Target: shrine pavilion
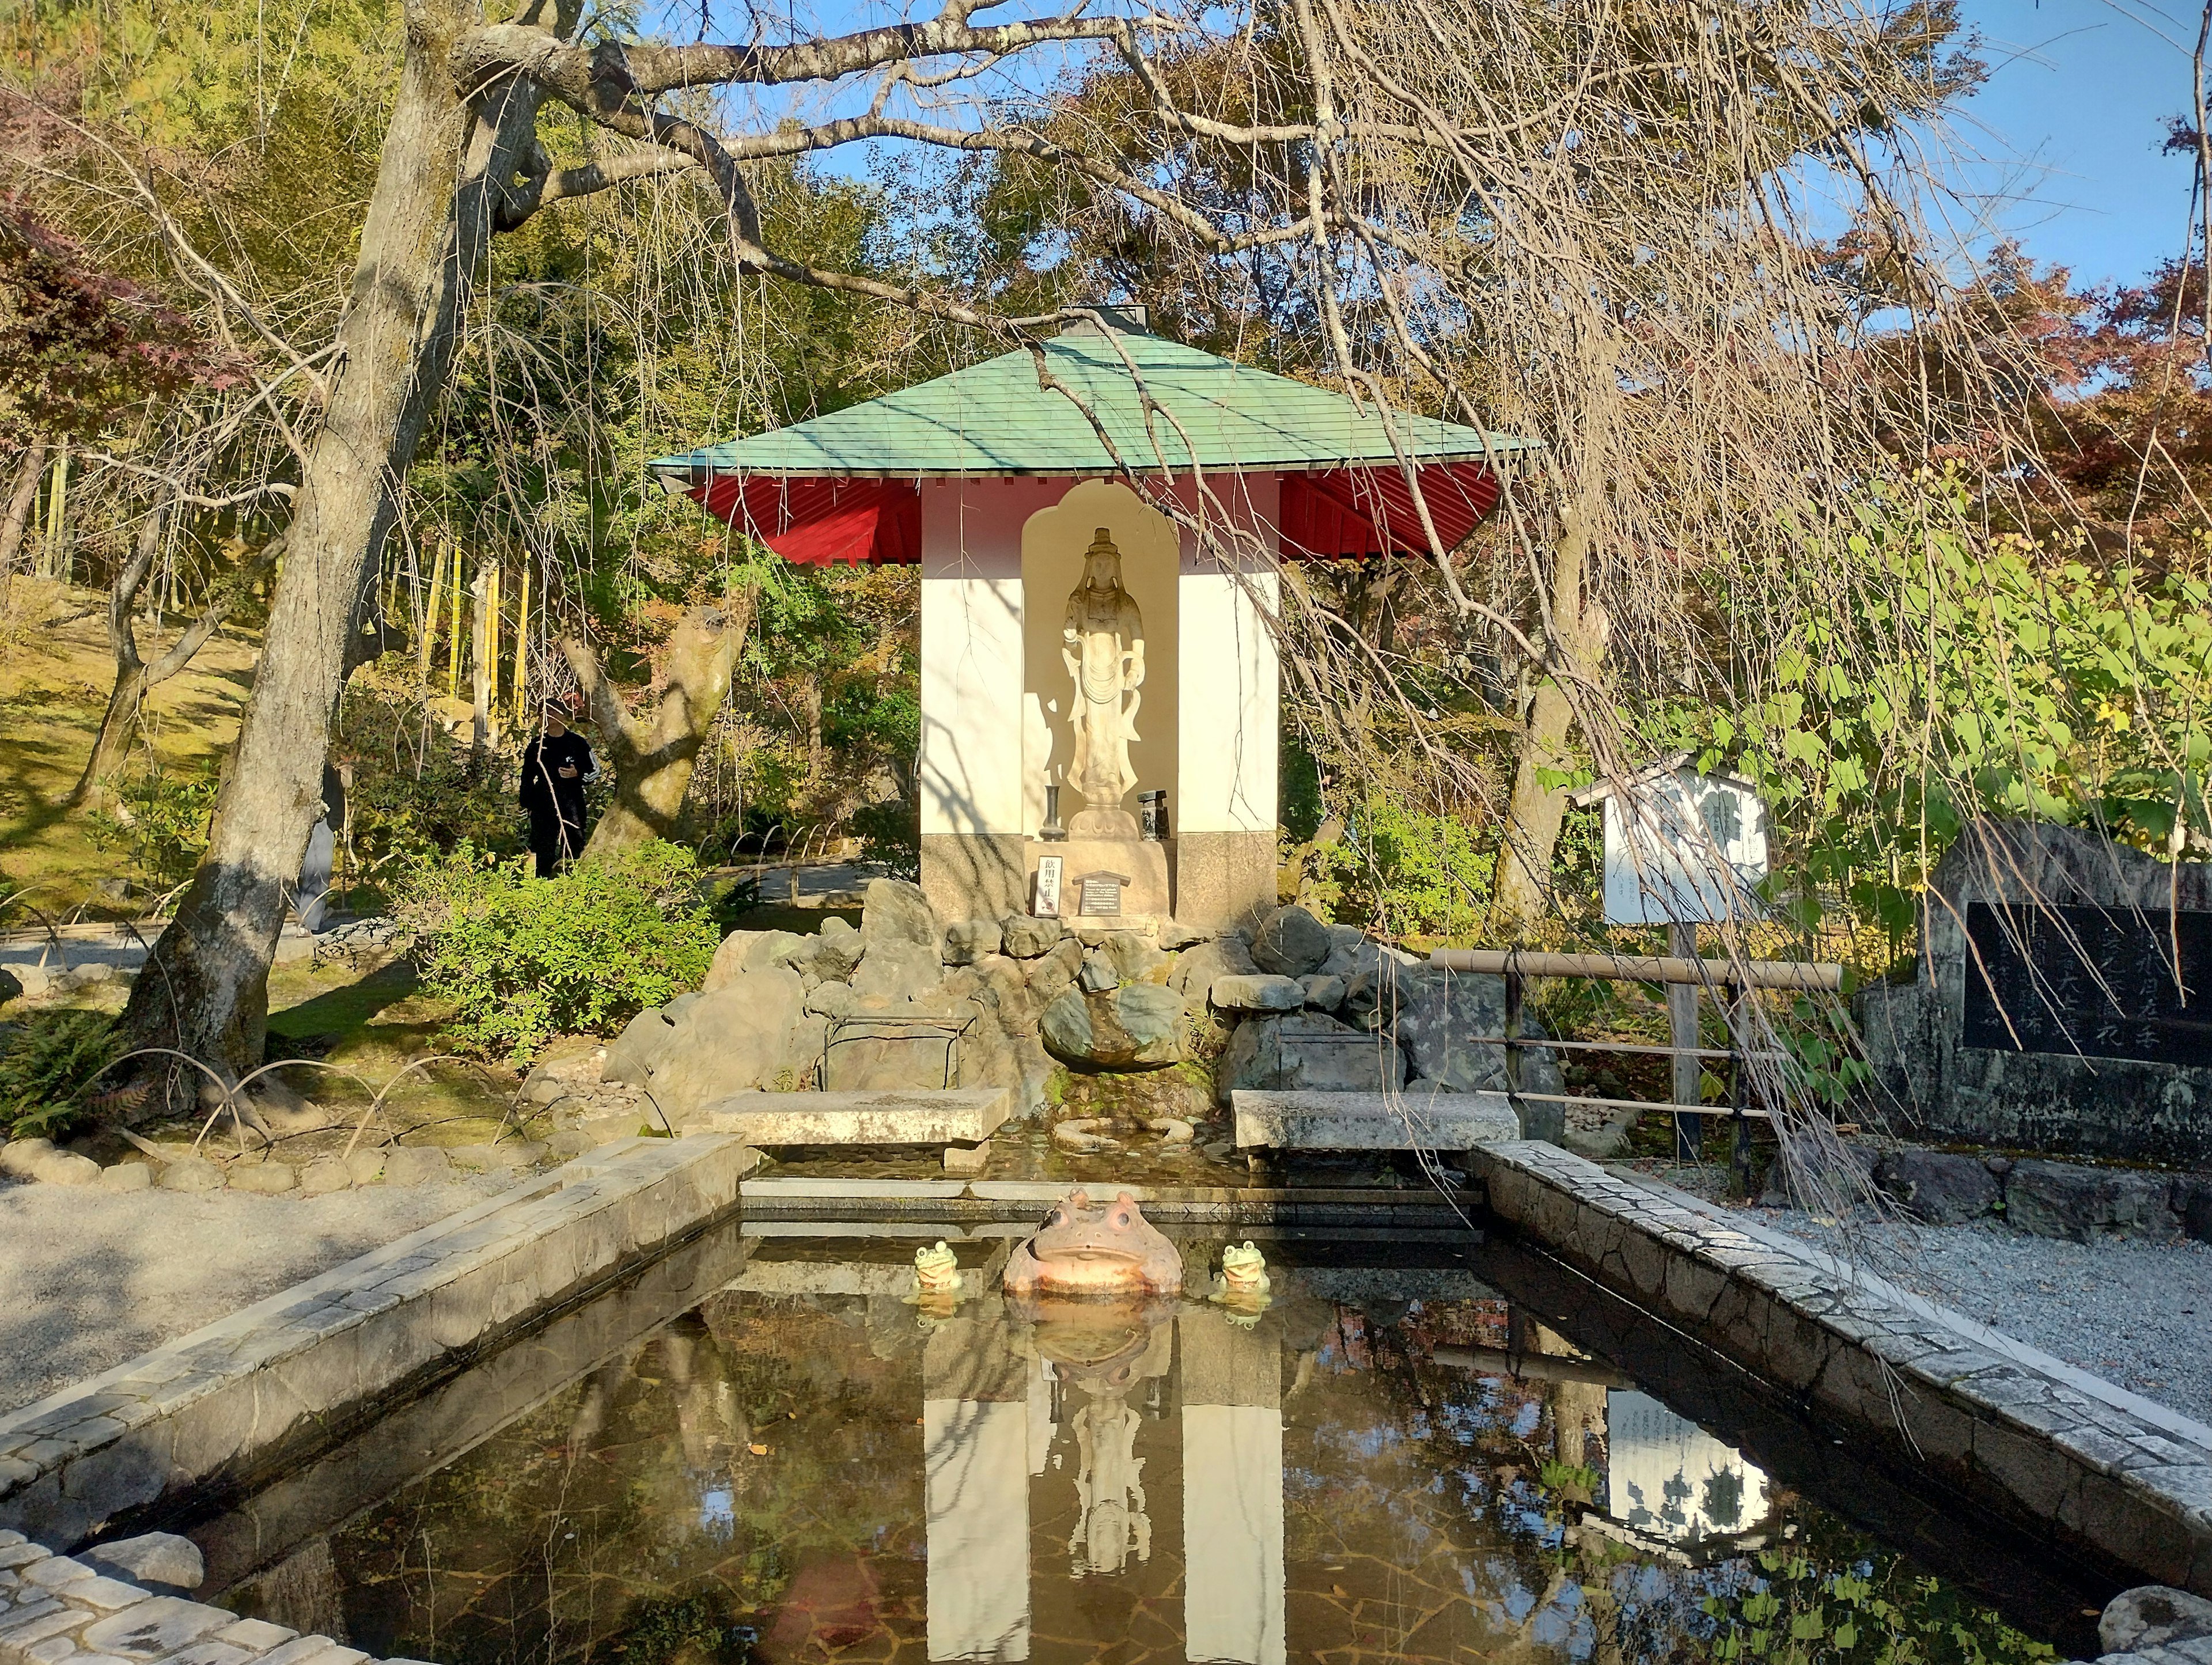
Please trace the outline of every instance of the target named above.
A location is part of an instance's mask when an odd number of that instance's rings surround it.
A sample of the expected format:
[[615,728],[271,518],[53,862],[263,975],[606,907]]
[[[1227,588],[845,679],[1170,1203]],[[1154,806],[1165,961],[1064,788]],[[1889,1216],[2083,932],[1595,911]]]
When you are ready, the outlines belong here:
[[[1066,884],[1060,912],[1115,921],[1219,926],[1274,901],[1278,832],[1279,668],[1274,630],[1282,561],[1426,556],[1431,544],[1407,478],[1415,470],[1435,535],[1449,550],[1496,506],[1503,473],[1536,443],[1382,408],[1127,328],[1111,315],[1028,349],[793,426],[653,461],[655,477],[793,563],[919,563],[921,884],[943,920],[993,919],[1033,911],[1041,860]],[[1146,802],[1141,829],[1127,800]]]

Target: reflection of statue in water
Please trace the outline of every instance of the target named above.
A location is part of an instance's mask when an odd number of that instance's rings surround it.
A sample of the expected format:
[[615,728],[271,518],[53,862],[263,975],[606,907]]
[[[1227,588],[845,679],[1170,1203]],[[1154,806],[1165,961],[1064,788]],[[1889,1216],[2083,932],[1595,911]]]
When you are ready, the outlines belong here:
[[1152,1293],[1116,1298],[1010,1292],[1009,1313],[1030,1327],[1031,1346],[1054,1365],[1060,1383],[1085,1396],[1069,1420],[1078,1444],[1077,1522],[1068,1543],[1072,1573],[1077,1577],[1119,1575],[1133,1553],[1139,1562],[1149,1561],[1152,1526],[1141,1478],[1146,1461],[1134,1450],[1141,1419],[1127,1398],[1149,1379],[1163,1376],[1170,1366],[1173,1301]]
[[1076,1483],[1080,1516],[1068,1548],[1075,1576],[1120,1574],[1132,1549],[1139,1562],[1149,1561],[1151,1524],[1140,1476],[1146,1461],[1133,1454],[1139,1414],[1124,1401],[1123,1389],[1085,1382],[1094,1395],[1073,1418],[1080,1462]]
[[1129,760],[1128,745],[1139,738],[1134,727],[1146,672],[1143,623],[1138,606],[1121,584],[1121,557],[1106,527],[1099,527],[1085,555],[1083,581],[1068,598],[1063,628],[1063,659],[1075,684],[1070,719],[1074,746],[1068,775],[1085,799],[1086,807],[1072,817],[1068,831],[1074,837],[1136,838],[1136,819],[1120,805],[1138,779]]

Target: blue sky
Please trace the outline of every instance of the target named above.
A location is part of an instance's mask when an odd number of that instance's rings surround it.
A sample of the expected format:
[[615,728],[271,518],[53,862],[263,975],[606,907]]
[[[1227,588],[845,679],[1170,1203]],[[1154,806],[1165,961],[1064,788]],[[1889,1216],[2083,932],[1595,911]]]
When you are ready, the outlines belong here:
[[2188,159],[2159,155],[2167,116],[2187,112],[2191,101],[2191,52],[2200,12],[2182,0],[1964,0],[1962,13],[1984,36],[1984,56],[1995,69],[1990,84],[1967,105],[1955,138],[1984,159],[1970,167],[1965,184],[1986,198],[1994,226],[2020,237],[2034,258],[2071,266],[2077,282],[2137,279],[2182,247],[2191,199]]

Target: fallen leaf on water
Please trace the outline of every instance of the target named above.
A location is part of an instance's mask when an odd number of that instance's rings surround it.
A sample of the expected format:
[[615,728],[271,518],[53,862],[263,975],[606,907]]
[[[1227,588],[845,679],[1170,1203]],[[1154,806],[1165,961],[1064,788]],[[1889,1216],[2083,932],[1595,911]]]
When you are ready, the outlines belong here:
[[769,1449],[767,1445],[759,1443],[753,1443],[748,1445],[748,1449],[750,1455],[760,1456],[768,1455]]

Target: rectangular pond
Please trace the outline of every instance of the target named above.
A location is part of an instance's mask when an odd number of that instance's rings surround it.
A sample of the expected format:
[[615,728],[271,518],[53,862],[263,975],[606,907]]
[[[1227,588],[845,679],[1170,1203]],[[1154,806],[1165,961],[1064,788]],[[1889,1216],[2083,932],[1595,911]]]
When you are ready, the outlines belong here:
[[[464,1665],[603,1661],[642,1665],[802,1662],[1442,1660],[1507,1652],[1530,1660],[2027,1661],[2079,1654],[2112,1588],[1994,1533],[1899,1476],[1873,1469],[1721,1362],[1540,1255],[1437,1231],[1259,1233],[1273,1285],[1263,1311],[1203,1297],[1224,1241],[1170,1228],[1186,1261],[1185,1297],[1145,1305],[1026,1309],[1000,1296],[996,1276],[1018,1228],[755,1222],[690,1248],[698,1282],[655,1310],[618,1291],[516,1345],[290,1474],[167,1523],[201,1541],[225,1605],[369,1651]],[[947,1237],[969,1292],[954,1305],[915,1303],[913,1253]]]

